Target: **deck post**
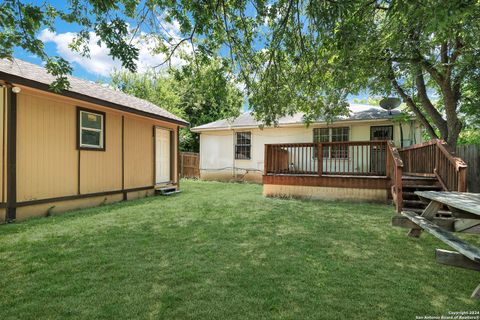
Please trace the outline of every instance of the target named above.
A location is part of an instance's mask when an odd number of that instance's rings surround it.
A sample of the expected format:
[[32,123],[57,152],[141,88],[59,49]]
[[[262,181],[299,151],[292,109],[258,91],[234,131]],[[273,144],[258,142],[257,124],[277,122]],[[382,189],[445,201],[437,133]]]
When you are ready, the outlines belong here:
[[403,196],[402,191],[403,193],[402,180],[402,167],[398,166],[396,166],[395,171],[395,178],[394,176],[395,182],[396,202],[396,209],[399,214],[402,210],[403,204]]
[[318,176],[322,176],[323,168],[323,144],[319,143],[318,145],[317,143],[317,150],[318,168]]
[[468,168],[462,166],[458,168],[458,192],[466,192],[467,178],[466,173],[467,173],[466,169]]
[[390,157],[390,153],[388,151],[388,141],[385,142],[385,146],[386,162],[385,173],[387,177],[387,178],[391,178],[390,171],[391,161]]

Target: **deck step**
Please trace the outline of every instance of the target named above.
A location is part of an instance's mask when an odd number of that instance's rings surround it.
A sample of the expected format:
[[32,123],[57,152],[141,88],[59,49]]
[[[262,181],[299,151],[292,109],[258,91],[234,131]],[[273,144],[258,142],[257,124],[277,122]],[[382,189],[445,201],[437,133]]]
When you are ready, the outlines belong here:
[[407,174],[402,176],[402,179],[407,180],[424,180],[428,181],[428,180],[432,181],[436,181],[438,179],[434,176],[427,176],[409,175]]
[[410,211],[402,211],[402,215],[406,217],[417,225],[437,238],[457,251],[466,257],[476,262],[480,262],[480,249],[454,236],[452,233],[445,230],[436,225],[424,217],[419,216],[415,213]]
[[413,192],[407,191],[403,191],[402,196],[403,194],[403,199],[406,200],[417,200],[420,198]]
[[431,190],[440,190],[443,188],[439,185],[421,185],[409,184],[405,185],[404,183],[403,188],[404,189],[414,189]]
[[405,197],[403,201],[404,207],[425,208],[427,205],[426,203],[420,200],[405,199]]

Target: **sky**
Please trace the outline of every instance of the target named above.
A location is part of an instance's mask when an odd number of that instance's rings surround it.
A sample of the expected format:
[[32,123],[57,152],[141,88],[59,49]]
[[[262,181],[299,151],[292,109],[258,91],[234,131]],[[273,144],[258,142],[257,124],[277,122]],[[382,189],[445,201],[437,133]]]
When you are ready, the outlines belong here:
[[[70,62],[73,69],[73,75],[86,80],[108,82],[110,74],[115,70],[121,69],[121,64],[118,60],[114,60],[108,55],[109,51],[105,45],[99,46],[97,43],[98,38],[94,32],[90,33],[90,41],[88,45],[90,52],[90,58],[83,57],[78,53],[71,50],[69,46],[78,31],[80,31],[80,27],[57,19],[55,26],[55,31],[53,32],[45,28],[39,32],[38,37],[44,44],[46,53],[50,56],[59,56]],[[162,54],[152,54],[150,49],[156,44],[141,39],[137,36],[133,41],[140,50],[137,65],[138,72],[144,72],[149,68],[157,65],[164,61],[166,57]],[[20,48],[16,48],[14,52],[15,57],[35,64],[42,65],[42,61],[37,57],[30,53],[25,51]],[[178,22],[165,24],[165,27],[173,37],[181,38]],[[348,97],[350,102],[367,99],[368,94],[361,94]],[[173,57],[171,62],[172,66],[180,66],[185,62],[177,57]],[[66,2],[59,1],[54,5],[61,6]],[[32,3],[41,3],[36,0]],[[247,104],[244,109],[249,109]]]

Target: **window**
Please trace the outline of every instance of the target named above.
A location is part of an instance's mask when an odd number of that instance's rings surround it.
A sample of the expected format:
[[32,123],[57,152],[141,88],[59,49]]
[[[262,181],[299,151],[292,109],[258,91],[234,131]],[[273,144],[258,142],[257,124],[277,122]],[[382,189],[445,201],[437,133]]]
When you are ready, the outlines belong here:
[[393,127],[394,126],[391,125],[387,126],[371,126],[370,129],[370,140],[393,140]]
[[[314,128],[313,131],[314,137],[313,141],[316,142],[329,142],[330,140],[330,129],[328,128]],[[324,147],[323,150],[323,157],[329,157],[329,147]],[[315,157],[317,154],[316,149],[315,151]]]
[[237,132],[236,134],[235,155],[235,159],[239,159],[240,160],[242,159],[247,160],[251,158],[251,132]]
[[89,110],[81,108],[78,108],[78,149],[105,150],[105,113],[97,111]]
[[[313,128],[313,141],[317,143],[326,142],[334,142],[349,141],[349,127],[338,127],[334,128]],[[348,146],[340,145],[334,146],[323,146],[323,157],[329,158],[348,158]]]

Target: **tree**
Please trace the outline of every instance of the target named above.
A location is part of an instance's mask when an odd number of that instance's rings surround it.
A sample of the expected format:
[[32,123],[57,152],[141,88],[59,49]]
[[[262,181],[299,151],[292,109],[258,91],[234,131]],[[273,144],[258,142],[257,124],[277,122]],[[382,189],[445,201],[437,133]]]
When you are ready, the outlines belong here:
[[[11,54],[13,46],[20,46],[41,56],[43,47],[33,36],[43,23],[53,29],[52,19],[59,18],[94,30],[111,50],[112,56],[121,59],[125,67],[133,71],[138,53],[127,39],[143,25],[149,25],[147,36],[157,40],[157,51],[166,53],[168,60],[177,48],[186,44],[190,45],[194,54],[213,54],[221,49],[229,56],[236,75],[245,83],[250,103],[255,115],[269,124],[286,114],[303,111],[308,122],[320,115],[331,117],[346,112],[346,95],[368,89],[372,94],[383,95],[398,94],[423,124],[431,137],[442,137],[453,147],[462,128],[459,113],[479,114],[478,80],[480,59],[480,7],[477,0],[448,1],[440,0],[357,0],[343,1],[321,0],[279,0],[270,2],[263,0],[219,0],[207,2],[193,0],[136,2],[132,0],[112,1],[73,1],[64,11],[46,6],[33,9],[31,5],[15,0],[8,0],[8,5],[0,7],[1,26],[6,32],[0,36],[3,57]],[[59,60],[57,64],[47,63],[47,67],[56,75],[62,85],[62,72],[67,72],[68,65]],[[178,21],[182,37],[171,37],[162,25],[173,21]],[[72,47],[80,51],[88,33],[81,32]],[[136,23],[130,31],[125,19],[133,19]],[[432,101],[434,96],[438,96],[438,105]]]
[[[151,71],[144,74],[137,74],[126,71],[114,72],[111,78],[111,85],[127,93],[149,101],[185,119],[193,126],[199,125],[225,118],[234,117],[239,115],[244,100],[241,92],[232,78],[229,74],[229,65],[221,58],[205,58],[195,60],[187,57],[187,64],[178,69],[170,69],[166,72],[158,73]],[[181,130],[180,147],[182,151],[199,151],[199,136],[186,128]]]

